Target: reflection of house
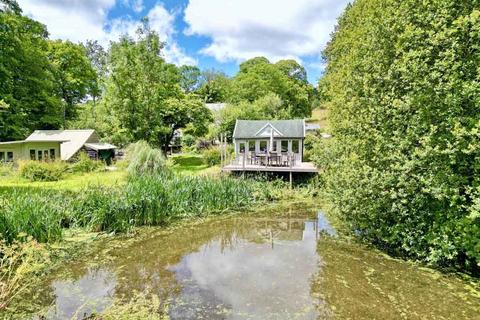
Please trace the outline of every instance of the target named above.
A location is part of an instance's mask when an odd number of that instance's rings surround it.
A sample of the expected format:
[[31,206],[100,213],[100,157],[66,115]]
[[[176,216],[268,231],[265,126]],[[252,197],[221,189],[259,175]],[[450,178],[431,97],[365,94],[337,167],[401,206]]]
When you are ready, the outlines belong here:
[[101,160],[109,161],[113,158],[116,147],[110,144],[100,142],[98,136],[94,130],[36,130],[26,139],[21,141],[3,142],[0,143],[0,161],[14,161],[23,159],[40,160],[54,160],[58,159],[70,161],[81,150],[85,151],[91,158]]
[[300,120],[237,120],[233,134],[233,141],[235,148],[235,158],[232,163],[224,167],[224,171],[273,171],[296,172],[316,172],[317,170],[313,164],[303,162],[303,153],[305,133],[305,121]]

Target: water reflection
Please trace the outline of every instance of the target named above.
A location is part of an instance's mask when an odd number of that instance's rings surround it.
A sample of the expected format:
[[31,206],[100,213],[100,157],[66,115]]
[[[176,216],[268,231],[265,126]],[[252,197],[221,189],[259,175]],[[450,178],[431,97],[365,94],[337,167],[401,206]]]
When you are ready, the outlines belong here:
[[148,291],[157,294],[162,302],[169,305],[169,314],[172,319],[322,319],[330,318],[380,319],[476,319],[480,313],[480,290],[457,277],[448,276],[401,261],[392,259],[376,251],[338,237],[335,230],[322,212],[291,209],[279,212],[267,212],[230,217],[221,217],[202,222],[192,223],[173,230],[145,229],[133,239],[115,239],[106,241],[92,256],[73,263],[47,281],[44,288],[38,290],[47,300],[53,296],[53,300],[44,301],[44,305],[53,305],[44,316],[48,319],[82,318],[109,306],[116,297],[130,298],[134,291]]
[[133,292],[146,290],[157,293],[162,301],[169,304],[169,314],[172,319],[196,319],[200,318],[217,319],[315,319],[318,315],[315,298],[310,295],[310,280],[317,270],[319,258],[316,252],[316,240],[318,236],[318,220],[313,212],[289,213],[281,215],[264,214],[260,215],[223,218],[179,229],[174,232],[149,235],[123,247],[103,252],[110,257],[96,269],[79,267],[70,268],[67,277],[56,276],[50,285],[55,297],[54,306],[46,315],[46,319],[55,319],[75,317],[79,319],[101,310],[111,304],[113,295],[127,296]]
[[185,256],[180,263],[171,268],[182,287],[182,291],[172,302],[170,316],[175,319],[197,319],[201,317],[207,318],[230,319],[244,318],[255,319],[315,319],[317,315],[315,304],[310,294],[310,278],[317,269],[318,257],[316,253],[316,234],[315,221],[294,220],[282,221],[259,219],[256,225],[260,226],[244,238],[235,239],[236,246],[224,250],[220,242],[215,241],[201,247],[199,251]]

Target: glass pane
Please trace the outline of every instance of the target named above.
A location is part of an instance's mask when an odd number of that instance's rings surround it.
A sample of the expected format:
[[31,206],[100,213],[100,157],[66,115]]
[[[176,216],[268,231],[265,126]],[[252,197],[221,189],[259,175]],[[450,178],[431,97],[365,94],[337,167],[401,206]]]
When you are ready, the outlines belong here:
[[244,153],[245,151],[245,143],[240,143],[239,146],[239,151],[240,153]]
[[292,143],[292,152],[295,153],[299,153],[299,141],[297,140],[293,140]]
[[288,152],[288,140],[282,140],[281,143],[281,152]]
[[32,160],[36,160],[36,151],[34,150],[30,150],[30,159]]
[[38,155],[37,160],[41,161],[43,158],[43,153],[40,149],[38,152]]
[[256,141],[252,140],[248,142],[249,146],[249,150],[250,152],[254,152],[255,150],[255,142]]
[[50,149],[50,158],[51,160],[55,160],[55,149]]
[[9,162],[13,161],[13,152],[7,152],[7,161]]
[[5,152],[0,152],[0,161],[4,161],[5,159]]
[[260,141],[260,152],[266,152],[267,150],[267,141]]
[[275,152],[277,151],[277,141],[273,141],[273,144],[271,148],[272,151]]
[[44,159],[47,160],[49,159],[48,154],[48,150],[44,150]]

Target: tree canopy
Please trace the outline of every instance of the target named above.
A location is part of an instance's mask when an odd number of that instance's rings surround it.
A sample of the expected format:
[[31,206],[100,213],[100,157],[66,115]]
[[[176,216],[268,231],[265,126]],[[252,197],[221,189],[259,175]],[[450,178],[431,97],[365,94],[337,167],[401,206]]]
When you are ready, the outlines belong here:
[[324,177],[329,201],[360,235],[390,251],[431,263],[447,265],[457,264],[473,268],[480,266],[480,166],[480,112],[480,20],[479,1],[357,0],[350,5],[340,19],[333,37],[324,53],[327,64],[326,76],[321,80],[322,94],[330,111],[330,119],[335,139],[331,147],[319,146],[316,161],[326,170]]

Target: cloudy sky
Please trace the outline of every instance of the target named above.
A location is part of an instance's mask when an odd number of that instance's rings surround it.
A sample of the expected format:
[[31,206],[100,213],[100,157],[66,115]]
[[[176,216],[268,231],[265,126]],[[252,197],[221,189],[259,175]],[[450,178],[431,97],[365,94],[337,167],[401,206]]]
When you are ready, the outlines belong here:
[[198,65],[201,69],[214,68],[231,75],[237,72],[240,61],[257,56],[264,56],[273,61],[286,58],[296,59],[306,67],[310,81],[315,84],[322,71],[321,52],[329,38],[337,18],[350,0],[166,0],[162,1],[154,0],[18,0],[25,14],[47,25],[51,38],[67,39],[77,42],[89,39],[97,40],[106,46],[124,33],[134,34],[142,17],[149,16],[150,24],[167,44],[164,55],[168,61],[177,64],[187,64]]

